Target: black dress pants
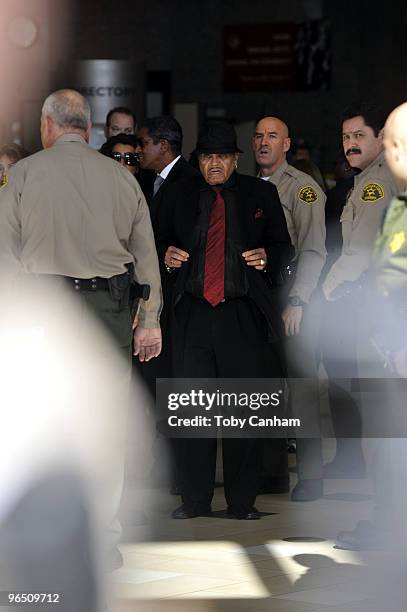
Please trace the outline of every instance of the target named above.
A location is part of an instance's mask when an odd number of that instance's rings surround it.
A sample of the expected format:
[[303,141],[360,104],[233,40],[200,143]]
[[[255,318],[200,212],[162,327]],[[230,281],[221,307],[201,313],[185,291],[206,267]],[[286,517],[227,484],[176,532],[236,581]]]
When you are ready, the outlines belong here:
[[[237,298],[225,301],[213,308],[207,301],[185,294],[176,308],[177,328],[183,329],[182,338],[183,347],[178,347],[175,367],[176,377],[193,378],[231,378],[278,377],[283,375],[277,348],[267,342],[267,325],[265,319],[253,301],[248,298]],[[217,439],[204,439],[174,439],[182,500],[188,512],[204,512],[209,509],[213,495],[215,476]],[[261,466],[263,441],[255,438],[223,438],[223,460],[225,495],[228,506],[235,514],[245,514],[253,507],[258,489]]]

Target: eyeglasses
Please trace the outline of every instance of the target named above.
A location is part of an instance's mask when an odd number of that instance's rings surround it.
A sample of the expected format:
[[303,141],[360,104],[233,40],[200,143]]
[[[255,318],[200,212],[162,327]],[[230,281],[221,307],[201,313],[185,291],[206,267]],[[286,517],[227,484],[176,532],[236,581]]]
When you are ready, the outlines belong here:
[[120,163],[123,159],[125,165],[132,166],[136,166],[138,163],[138,158],[136,154],[134,153],[128,153],[112,152],[111,157]]

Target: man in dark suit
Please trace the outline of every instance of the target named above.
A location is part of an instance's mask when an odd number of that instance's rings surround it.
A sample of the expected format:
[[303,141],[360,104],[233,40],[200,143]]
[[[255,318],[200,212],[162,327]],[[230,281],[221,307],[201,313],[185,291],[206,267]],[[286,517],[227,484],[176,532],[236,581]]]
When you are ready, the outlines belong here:
[[[200,136],[197,147],[201,175],[178,184],[168,191],[165,204],[157,216],[155,233],[160,260],[173,284],[173,313],[174,371],[177,376],[186,378],[247,377],[280,377],[283,373],[280,357],[280,315],[272,286],[280,282],[282,269],[287,265],[293,254],[285,219],[275,186],[235,172],[239,152],[233,127],[224,122],[207,127]],[[183,505],[173,512],[173,518],[182,519],[209,513],[213,494],[216,456],[216,439],[193,439],[176,439],[177,467]],[[223,458],[225,491],[229,516],[249,520],[261,518],[254,506],[260,475],[262,441],[258,439],[223,439]]]
[[155,179],[144,192],[150,208],[150,212],[153,224],[159,208],[167,190],[170,185],[181,180],[197,175],[198,173],[183,157],[181,153],[183,136],[182,129],[176,119],[170,116],[159,116],[148,119],[143,123],[138,131],[139,145],[136,151],[138,155],[141,168],[145,170],[153,170],[156,174]]
[[[142,188],[148,204],[153,225],[159,209],[165,201],[165,196],[170,186],[182,180],[199,174],[181,155],[183,135],[181,125],[172,116],[158,116],[146,120],[141,126],[138,132],[138,144],[136,151],[142,171],[150,170],[156,173],[155,180],[149,183],[143,183]],[[143,377],[151,394],[155,397],[155,380],[159,377],[168,377],[172,375],[171,366],[169,327],[169,320],[167,304],[171,302],[170,287],[165,274],[163,290],[164,306],[161,316],[161,325],[165,340],[165,347],[159,359],[154,365],[150,362],[139,365]]]
[[[150,214],[154,225],[159,208],[164,205],[168,188],[182,180],[199,174],[181,155],[183,136],[182,129],[179,123],[172,116],[159,116],[148,119],[143,123],[138,131],[138,145],[136,149],[144,180],[140,183],[150,209]],[[157,378],[172,377],[170,325],[168,306],[171,302],[171,293],[172,287],[165,273],[163,277],[163,300],[164,304],[160,320],[163,337],[163,350],[159,359],[144,363],[136,362],[136,366],[139,370],[151,396],[155,399],[155,387]],[[154,449],[156,460],[153,470],[153,480],[160,481],[166,480],[170,476],[172,492],[177,492],[176,477],[174,473],[168,476],[166,468],[167,461],[163,460],[159,442]]]

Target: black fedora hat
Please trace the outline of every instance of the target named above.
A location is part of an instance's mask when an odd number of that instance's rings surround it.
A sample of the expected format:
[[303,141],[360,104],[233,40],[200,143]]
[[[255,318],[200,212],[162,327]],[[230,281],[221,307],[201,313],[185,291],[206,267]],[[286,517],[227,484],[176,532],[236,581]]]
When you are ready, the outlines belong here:
[[217,122],[206,126],[201,130],[196,147],[196,153],[228,153],[243,152],[237,145],[237,138],[235,130],[233,126],[226,122]]

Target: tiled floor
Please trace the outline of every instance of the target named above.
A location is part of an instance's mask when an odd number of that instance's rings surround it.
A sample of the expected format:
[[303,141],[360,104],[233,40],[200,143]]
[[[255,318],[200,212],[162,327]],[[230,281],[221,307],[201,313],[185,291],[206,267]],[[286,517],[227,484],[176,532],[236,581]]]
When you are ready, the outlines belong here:
[[[383,591],[380,579],[390,562],[385,553],[362,554],[334,549],[334,542],[337,531],[354,527],[358,520],[369,517],[372,509],[371,486],[369,480],[326,480],[324,498],[315,502],[292,503],[287,495],[266,495],[257,497],[258,510],[272,513],[259,521],[249,522],[212,517],[201,517],[185,521],[173,521],[167,516],[179,501],[161,488],[150,492],[148,526],[132,525],[130,516],[125,531],[125,543],[121,547],[125,561],[124,568],[115,573],[116,592],[121,604],[120,610],[200,612],[206,611],[251,612],[362,612],[383,611],[383,607],[376,608],[372,603]],[[216,488],[213,510],[224,509],[223,488]]]

